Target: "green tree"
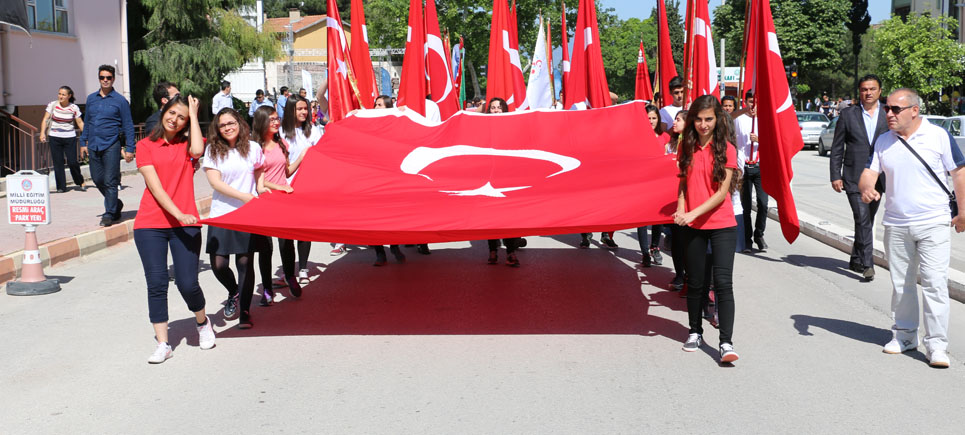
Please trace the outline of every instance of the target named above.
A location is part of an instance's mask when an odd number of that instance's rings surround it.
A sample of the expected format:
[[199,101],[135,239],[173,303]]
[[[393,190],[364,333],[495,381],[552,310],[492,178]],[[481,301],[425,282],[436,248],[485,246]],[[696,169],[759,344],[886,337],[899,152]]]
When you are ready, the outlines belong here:
[[880,61],[879,74],[883,81],[886,90],[902,87],[914,88],[923,96],[939,92],[943,88],[960,84],[965,66],[965,45],[958,43],[951,38],[951,33],[948,29],[957,27],[957,21],[949,17],[940,17],[934,18],[927,15],[908,15],[907,22],[898,17],[894,17],[881,23],[873,32],[876,48],[875,54]]
[[133,77],[139,79],[140,89],[131,93],[136,113],[143,115],[156,107],[151,95],[154,83],[163,80],[174,82],[183,94],[192,94],[207,102],[219,89],[219,82],[230,72],[256,57],[275,58],[280,49],[280,42],[267,33],[259,33],[238,14],[238,8],[254,6],[254,0],[146,0],[128,3],[135,7],[130,15],[132,31]]
[[[656,28],[650,19],[643,21],[636,18],[631,18],[626,20],[619,20],[604,27],[601,21],[600,26],[600,35],[602,55],[608,83],[610,90],[622,98],[632,98],[635,90],[635,82],[639,45],[642,39],[647,50],[656,45]],[[653,68],[657,58],[648,56],[648,68]]]
[[[678,73],[683,75],[684,41],[684,23],[683,18],[680,14],[680,0],[668,0],[666,3],[668,27],[671,44],[671,50],[673,53],[674,61]],[[658,30],[658,22],[657,7],[655,6],[652,10],[650,19],[653,23],[654,41],[656,41],[656,33]],[[654,42],[654,47],[652,53],[648,51],[648,60],[652,57],[656,60],[656,47]]]
[[[288,17],[290,9],[298,9],[302,15],[316,15],[325,14],[327,7],[326,0],[264,0],[264,12],[270,18]],[[350,5],[349,0],[339,0],[339,10],[348,10]],[[348,16],[340,15],[344,20]]]
[[848,16],[850,21],[846,22],[846,27],[850,30],[852,45],[852,53],[854,61],[854,94],[857,95],[858,83],[858,73],[860,54],[862,47],[862,37],[867,31],[870,24],[871,18],[868,12],[868,0],[852,0]]

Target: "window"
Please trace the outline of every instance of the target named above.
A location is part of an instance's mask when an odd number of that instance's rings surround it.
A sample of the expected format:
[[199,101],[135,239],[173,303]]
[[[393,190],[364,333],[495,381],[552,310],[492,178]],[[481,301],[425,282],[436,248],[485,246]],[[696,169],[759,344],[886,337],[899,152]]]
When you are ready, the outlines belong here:
[[960,119],[953,119],[950,125],[949,132],[954,136],[961,136],[962,134],[961,127],[961,123],[962,123]]
[[68,4],[67,0],[27,0],[28,23],[31,29],[51,32],[64,33],[69,33]]

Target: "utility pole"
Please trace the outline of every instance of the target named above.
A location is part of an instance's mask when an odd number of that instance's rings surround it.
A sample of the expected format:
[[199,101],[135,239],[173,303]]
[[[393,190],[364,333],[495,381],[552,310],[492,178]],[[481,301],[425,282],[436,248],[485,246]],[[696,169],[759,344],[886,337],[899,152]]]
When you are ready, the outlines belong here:
[[[726,41],[725,38],[721,37],[720,44],[720,81],[719,85],[721,98],[724,96],[726,91],[725,74],[726,69],[725,64],[725,45]],[[721,0],[721,6],[724,5],[726,0]]]

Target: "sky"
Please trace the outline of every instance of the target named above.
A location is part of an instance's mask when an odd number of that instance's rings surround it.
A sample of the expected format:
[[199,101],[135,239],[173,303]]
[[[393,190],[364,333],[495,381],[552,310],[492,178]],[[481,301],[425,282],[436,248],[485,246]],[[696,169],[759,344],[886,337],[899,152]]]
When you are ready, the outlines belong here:
[[[627,19],[633,17],[641,19],[649,18],[650,14],[656,3],[656,0],[600,0],[605,7],[614,8],[618,17],[622,19]],[[871,23],[875,24],[889,18],[890,12],[891,2],[878,0],[869,2],[869,12],[872,19]],[[709,7],[711,14],[711,19],[713,16],[713,10],[721,4],[722,0],[709,0]],[[681,1],[681,16],[685,15],[686,1]]]

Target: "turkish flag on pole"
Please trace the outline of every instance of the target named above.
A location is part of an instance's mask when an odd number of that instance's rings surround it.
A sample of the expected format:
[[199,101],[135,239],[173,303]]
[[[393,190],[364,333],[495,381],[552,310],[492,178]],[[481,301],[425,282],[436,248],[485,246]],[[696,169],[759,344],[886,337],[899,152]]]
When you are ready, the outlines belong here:
[[446,120],[460,109],[448,61],[450,53],[445,49],[441,36],[437,16],[435,0],[427,0],[425,11],[426,34],[425,49],[426,62],[429,79],[429,89],[433,99],[439,107],[441,119]]
[[[665,156],[649,129],[643,102],[639,102],[595,110],[579,111],[521,111],[498,115],[459,112],[444,123],[431,125],[411,111],[367,110],[328,127],[319,145],[310,148],[292,185],[293,193],[265,193],[233,212],[202,222],[225,228],[292,239],[317,241],[336,240],[359,245],[426,243],[616,230],[669,222],[676,206],[677,167],[672,156]],[[598,127],[599,125],[639,125],[639,129]]]
[[587,104],[592,108],[599,108],[608,106],[612,104],[604,70],[598,32],[595,5],[594,0],[580,0],[571,63],[571,70],[564,102],[565,108],[581,107]]
[[515,0],[512,0],[512,4],[509,14],[510,61],[513,71],[513,100],[517,110],[526,110],[530,108],[530,104],[527,97],[527,91],[519,55],[519,50],[516,9]]
[[658,75],[657,79],[658,83],[658,89],[661,94],[662,103],[661,106],[668,106],[673,104],[673,97],[670,93],[668,88],[670,80],[677,75],[676,65],[675,64],[672,51],[666,12],[665,0],[657,0],[658,14]]
[[489,55],[486,80],[487,103],[497,97],[506,100],[511,112],[515,110],[513,66],[511,64],[511,44],[508,20],[509,14],[506,0],[493,0],[493,6]]
[[756,57],[758,40],[757,39],[757,23],[760,19],[755,15],[759,12],[759,8],[754,7],[749,10],[745,18],[744,47],[744,61],[743,68],[741,72],[742,76],[741,94],[737,97],[742,103],[744,100],[744,94],[749,90],[753,88],[755,82],[754,73],[757,70],[756,65]]
[[[570,60],[568,44],[568,33],[566,19],[565,1],[562,6],[562,26],[561,35],[562,41],[561,50],[562,48],[561,61],[562,74],[561,85],[561,90],[565,100],[567,82],[569,81],[569,74],[571,65]],[[569,109],[565,105],[563,109]]]
[[428,94],[428,85],[426,77],[425,46],[425,23],[422,10],[422,0],[410,0],[408,26],[402,72],[398,97],[398,106],[405,106],[421,115],[425,116],[425,98]]
[[328,14],[326,19],[327,33],[327,68],[329,80],[329,117],[333,122],[341,120],[351,111],[359,108],[352,87],[352,65],[348,50],[347,39],[342,28],[341,21],[335,0],[327,0]]
[[793,242],[799,234],[800,226],[790,185],[793,173],[791,160],[795,154],[803,148],[803,140],[792,101],[770,9],[769,0],[762,0],[754,3],[758,11],[759,20],[756,28],[757,52],[755,96],[758,120],[760,168],[763,188],[777,203],[780,224],[785,238],[788,242]]
[[377,95],[377,90],[372,61],[370,56],[364,10],[362,0],[351,0],[351,12],[352,28],[356,30],[355,36],[350,45],[350,55],[359,91],[360,104],[363,108],[370,109],[374,107],[374,100]]
[[719,71],[716,64],[715,53],[711,31],[709,13],[707,2],[697,0],[694,5],[693,15],[691,21],[691,27],[688,31],[688,35],[693,35],[690,39],[691,44],[689,52],[692,62],[688,71],[689,79],[687,83],[690,87],[685,107],[690,105],[697,97],[708,94],[720,98],[718,75]]
[[651,86],[644,48],[641,40],[638,55],[638,60],[636,77],[635,96],[635,100],[640,100],[653,101],[653,92]]

